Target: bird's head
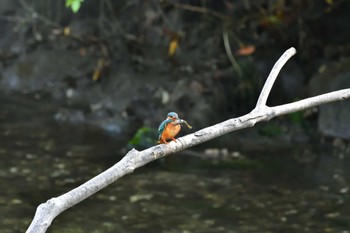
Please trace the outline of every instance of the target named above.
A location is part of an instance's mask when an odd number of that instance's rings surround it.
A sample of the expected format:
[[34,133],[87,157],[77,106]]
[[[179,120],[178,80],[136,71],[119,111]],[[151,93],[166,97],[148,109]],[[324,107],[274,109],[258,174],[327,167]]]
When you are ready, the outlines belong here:
[[179,118],[177,113],[173,112],[169,112],[167,116],[167,119],[171,119],[173,121],[180,119]]

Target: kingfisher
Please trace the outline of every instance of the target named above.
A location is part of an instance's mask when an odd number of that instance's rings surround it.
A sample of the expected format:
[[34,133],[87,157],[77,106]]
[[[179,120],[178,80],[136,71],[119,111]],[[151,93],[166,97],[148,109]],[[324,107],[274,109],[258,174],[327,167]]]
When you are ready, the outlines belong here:
[[176,142],[176,140],[174,137],[178,134],[181,129],[181,126],[179,122],[179,118],[177,113],[173,112],[169,112],[166,119],[161,123],[158,129],[158,143],[163,143],[167,144],[168,142],[166,141],[170,139]]
[[177,113],[173,112],[169,112],[166,119],[159,125],[158,132],[158,143],[163,143],[168,144],[167,140],[172,140],[176,142],[175,136],[178,134],[181,129],[181,124],[186,124],[188,128],[193,128],[186,121],[179,118]]

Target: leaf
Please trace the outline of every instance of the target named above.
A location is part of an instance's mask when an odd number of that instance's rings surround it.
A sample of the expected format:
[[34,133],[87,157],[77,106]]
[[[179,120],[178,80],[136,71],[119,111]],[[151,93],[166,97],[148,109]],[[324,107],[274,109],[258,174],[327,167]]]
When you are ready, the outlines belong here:
[[156,134],[157,134],[155,130],[151,128],[147,127],[141,127],[143,128],[139,128],[133,137],[128,143],[128,147],[131,148],[135,147],[138,148],[144,149],[150,147],[154,145],[156,141]]
[[104,71],[109,64],[109,63],[106,59],[102,58],[100,58],[99,60],[98,58],[97,64],[94,70],[92,78],[93,81],[98,81],[101,77]]
[[66,5],[65,3],[66,7],[70,7],[72,3],[74,0],[66,0]]
[[253,54],[255,51],[255,46],[251,45],[247,45],[249,46],[242,46],[236,53],[237,55],[246,56]]
[[93,81],[98,81],[100,79],[101,75],[101,73],[102,73],[100,69],[98,69],[98,68],[94,70],[92,78]]
[[80,8],[81,4],[81,2],[79,1],[75,1],[71,6],[72,11],[75,13],[77,13]]
[[173,38],[170,43],[169,46],[168,53],[169,57],[172,57],[175,53],[178,47],[179,42],[178,39],[178,38]]
[[71,31],[70,28],[71,27],[64,27],[63,32],[64,36],[69,36]]
[[66,0],[66,7],[70,7],[73,12],[76,13],[78,12],[81,6],[81,3],[85,0]]
[[268,15],[270,16],[265,16],[260,20],[260,24],[264,27],[269,28],[272,26],[276,26],[282,24],[282,18],[279,17],[281,16],[275,15]]

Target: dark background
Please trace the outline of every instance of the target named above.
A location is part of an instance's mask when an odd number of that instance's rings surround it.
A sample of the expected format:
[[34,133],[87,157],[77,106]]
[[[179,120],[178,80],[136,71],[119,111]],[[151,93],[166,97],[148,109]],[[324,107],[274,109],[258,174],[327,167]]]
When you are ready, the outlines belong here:
[[[283,68],[274,86],[268,101],[269,106],[278,105],[350,86],[350,1],[233,1],[223,0],[181,1],[159,0],[99,1],[85,0],[77,14],[65,7],[64,1],[2,0],[0,4],[0,153],[0,200],[3,232],[23,232],[29,224],[38,204],[70,190],[114,164],[131,148],[143,149],[156,144],[156,129],[169,111],[174,111],[193,126],[192,130],[182,129],[181,136],[213,124],[248,113],[253,109],[261,89],[273,65],[286,49],[294,46],[298,52]],[[287,115],[246,130],[239,131],[153,163],[120,181],[59,217],[53,224],[51,232],[312,232],[347,232],[350,226],[350,209],[346,207],[349,187],[349,100]],[[224,45],[225,36],[230,47]]]

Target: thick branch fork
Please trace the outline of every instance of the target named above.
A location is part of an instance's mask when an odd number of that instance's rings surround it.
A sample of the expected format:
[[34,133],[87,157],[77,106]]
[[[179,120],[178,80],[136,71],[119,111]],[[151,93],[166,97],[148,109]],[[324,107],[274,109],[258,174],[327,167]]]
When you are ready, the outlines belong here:
[[44,233],[51,224],[54,218],[62,212],[89,197],[125,175],[131,173],[136,169],[150,162],[165,156],[185,149],[204,142],[233,131],[254,126],[257,122],[266,121],[278,116],[314,107],[319,105],[350,98],[350,89],[344,89],[313,97],[287,104],[271,107],[265,106],[274,82],[283,65],[297,52],[294,48],[290,48],[284,53],[276,63],[267,79],[259,97],[257,104],[253,111],[241,117],[231,119],[200,130],[196,132],[177,139],[177,142],[171,142],[168,144],[163,144],[157,145],[142,151],[138,151],[133,149],[126,154],[120,161],[110,168],[78,187],[58,197],[53,198],[44,203],[40,204],[37,209],[33,220],[26,232],[29,233]]

